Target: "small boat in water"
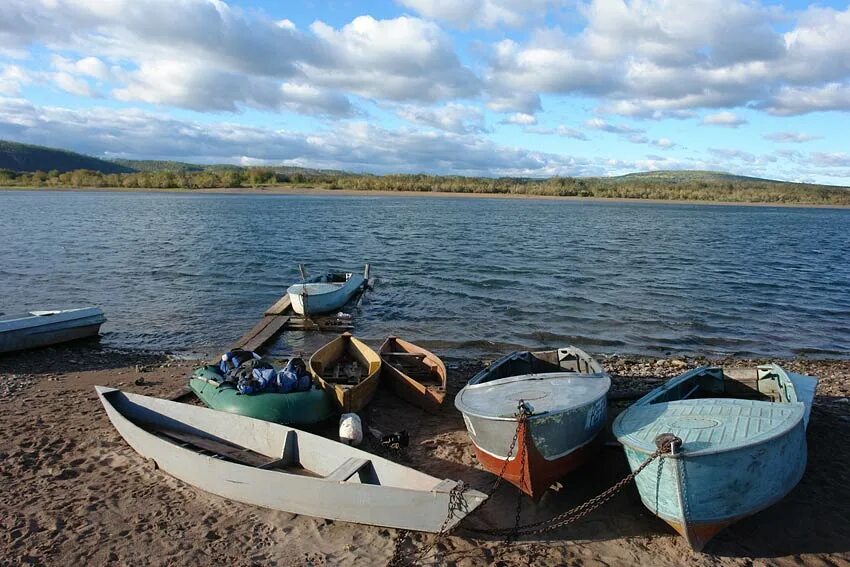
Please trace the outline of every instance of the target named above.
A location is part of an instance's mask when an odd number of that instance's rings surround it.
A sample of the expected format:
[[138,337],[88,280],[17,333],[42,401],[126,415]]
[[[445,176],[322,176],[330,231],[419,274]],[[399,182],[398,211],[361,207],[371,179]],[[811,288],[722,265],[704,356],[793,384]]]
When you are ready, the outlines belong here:
[[205,366],[195,370],[189,380],[189,387],[206,406],[212,409],[282,424],[300,426],[311,425],[328,419],[336,414],[336,410],[325,391],[317,387],[305,392],[289,392],[285,393],[270,391],[251,394],[240,394],[234,382],[222,381],[222,376],[215,366]]
[[342,412],[357,412],[364,408],[373,398],[379,385],[381,366],[381,358],[374,350],[351,334],[346,332],[319,349],[310,358],[308,368],[314,379],[331,398]]
[[357,293],[368,283],[368,264],[364,269],[363,275],[347,272],[330,272],[307,279],[303,283],[290,286],[287,290],[293,311],[299,315],[305,316],[335,312],[345,305]]
[[379,349],[382,362],[382,380],[401,398],[429,412],[436,412],[444,401],[446,390],[447,372],[444,364],[437,356],[425,349],[402,339],[390,336]]
[[112,423],[127,443],[144,458],[153,460],[159,469],[197,488],[232,500],[296,514],[400,529],[433,532],[451,528],[486,499],[486,495],[474,490],[465,490],[455,481],[439,479],[337,442],[282,425],[200,407],[120,391],[97,385],[96,391]]
[[[503,478],[537,501],[555,481],[585,462],[593,453],[593,442],[606,422],[607,410],[607,394],[612,382],[598,362],[576,346],[541,352],[518,352],[504,357],[473,377],[455,398],[455,405],[462,414],[479,461],[486,470],[497,475],[503,472]],[[520,423],[520,411],[526,414],[525,420]]]
[[768,507],[783,498],[802,478],[807,461],[806,429],[817,383],[817,378],[788,372],[776,365],[770,364],[747,370],[702,367],[689,371],[647,394],[618,416],[613,425],[613,433],[623,445],[630,467],[634,470],[656,450],[656,438],[667,433],[676,436],[673,453],[656,460],[634,479],[644,505],[683,536],[694,550],[700,551],[714,535],[732,523]]
[[101,326],[106,320],[102,310],[95,307],[89,307],[65,310],[33,311],[21,314],[0,316],[0,353],[9,352],[52,345],[97,335]]

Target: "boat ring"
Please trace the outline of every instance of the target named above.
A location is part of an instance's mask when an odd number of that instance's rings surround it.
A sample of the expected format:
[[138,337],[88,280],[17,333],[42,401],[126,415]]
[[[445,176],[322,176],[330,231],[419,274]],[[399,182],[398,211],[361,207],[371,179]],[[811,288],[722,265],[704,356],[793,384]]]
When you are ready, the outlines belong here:
[[506,397],[507,400],[514,401],[524,400],[526,401],[543,399],[549,396],[550,392],[543,390],[525,390],[513,393]]
[[689,429],[706,429],[716,427],[720,425],[719,421],[714,419],[702,417],[681,417],[669,423],[670,428]]

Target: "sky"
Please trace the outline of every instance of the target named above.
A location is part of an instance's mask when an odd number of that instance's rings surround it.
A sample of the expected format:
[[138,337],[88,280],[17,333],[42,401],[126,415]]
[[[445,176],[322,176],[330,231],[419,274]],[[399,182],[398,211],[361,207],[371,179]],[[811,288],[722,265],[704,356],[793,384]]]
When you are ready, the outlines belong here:
[[494,176],[593,176],[668,169],[706,169],[784,180],[850,185],[850,6],[846,1],[817,3],[720,0],[400,0],[376,2],[298,2],[225,0],[1,0],[0,5],[0,139],[59,147],[107,158],[170,159],[202,163],[280,164],[377,173],[427,173]]

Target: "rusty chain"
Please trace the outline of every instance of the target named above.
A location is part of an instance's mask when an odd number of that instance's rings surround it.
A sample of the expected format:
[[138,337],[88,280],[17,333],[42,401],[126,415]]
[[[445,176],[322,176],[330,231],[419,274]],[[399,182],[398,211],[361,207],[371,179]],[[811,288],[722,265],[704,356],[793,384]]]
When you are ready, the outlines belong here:
[[[629,474],[603,492],[583,503],[555,517],[532,523],[520,525],[522,498],[522,492],[518,492],[518,497],[514,525],[510,528],[481,529],[469,527],[463,529],[474,533],[504,537],[503,545],[507,545],[524,535],[538,535],[550,532],[580,520],[609,501],[621,491],[655,460],[674,453],[682,444],[682,440],[671,434],[662,434],[655,438],[656,450],[648,458]],[[436,537],[429,545],[416,553],[403,553],[402,547],[409,534],[409,530],[400,530],[395,542],[393,555],[388,563],[388,567],[399,567],[403,565],[414,565],[423,559],[450,531],[446,529],[451,518],[464,502],[463,495],[465,488],[462,482],[457,484],[450,494],[448,515]],[[508,458],[513,453],[517,446],[519,434],[531,413],[521,399],[517,415],[517,427],[507,454]],[[527,443],[523,443],[517,456],[520,461],[520,488],[524,482],[527,454]],[[498,476],[486,494],[489,500],[503,480],[510,459],[506,458]],[[527,434],[528,428],[523,429]]]

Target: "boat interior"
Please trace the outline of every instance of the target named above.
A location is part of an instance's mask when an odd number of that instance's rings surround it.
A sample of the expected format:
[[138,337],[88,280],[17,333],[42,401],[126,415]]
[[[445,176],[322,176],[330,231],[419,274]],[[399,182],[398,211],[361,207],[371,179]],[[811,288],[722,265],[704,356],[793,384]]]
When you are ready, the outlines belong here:
[[515,353],[501,362],[497,362],[490,371],[488,376],[481,382],[487,382],[504,378],[528,374],[537,374],[555,372],[571,372],[585,374],[603,372],[600,366],[588,355],[571,347],[557,350],[534,352],[525,351]]
[[[398,486],[430,490],[434,487],[436,479],[423,473],[413,472],[395,463],[371,459],[369,455],[355,450],[340,452],[338,442],[274,424],[267,424],[268,432],[259,438],[256,430],[251,428],[255,420],[250,420],[246,427],[241,426],[242,417],[234,416],[229,420],[208,421],[211,410],[186,405],[186,414],[178,417],[135,402],[118,390],[103,394],[105,398],[125,417],[145,431],[173,445],[210,458],[255,468],[348,483]],[[153,404],[173,405],[177,403],[154,400]],[[236,442],[242,435],[251,438],[243,444]],[[244,446],[262,444],[263,448]]]
[[438,365],[428,358],[426,354],[417,352],[411,352],[402,347],[399,343],[393,340],[388,343],[387,347],[380,353],[384,363],[392,366],[414,380],[426,386],[432,386],[442,389],[442,379]]
[[325,364],[322,360],[313,360],[312,364],[314,369],[325,381],[344,388],[356,386],[375,371],[379,362],[370,361],[354,346],[350,340],[338,340],[325,347],[331,350],[325,358],[329,362]]
[[672,381],[667,387],[660,389],[654,397],[647,401],[651,404],[690,399],[721,398],[736,398],[785,403],[798,401],[794,386],[787,377],[774,371],[769,367],[748,368],[742,367],[707,367],[681,380]]

